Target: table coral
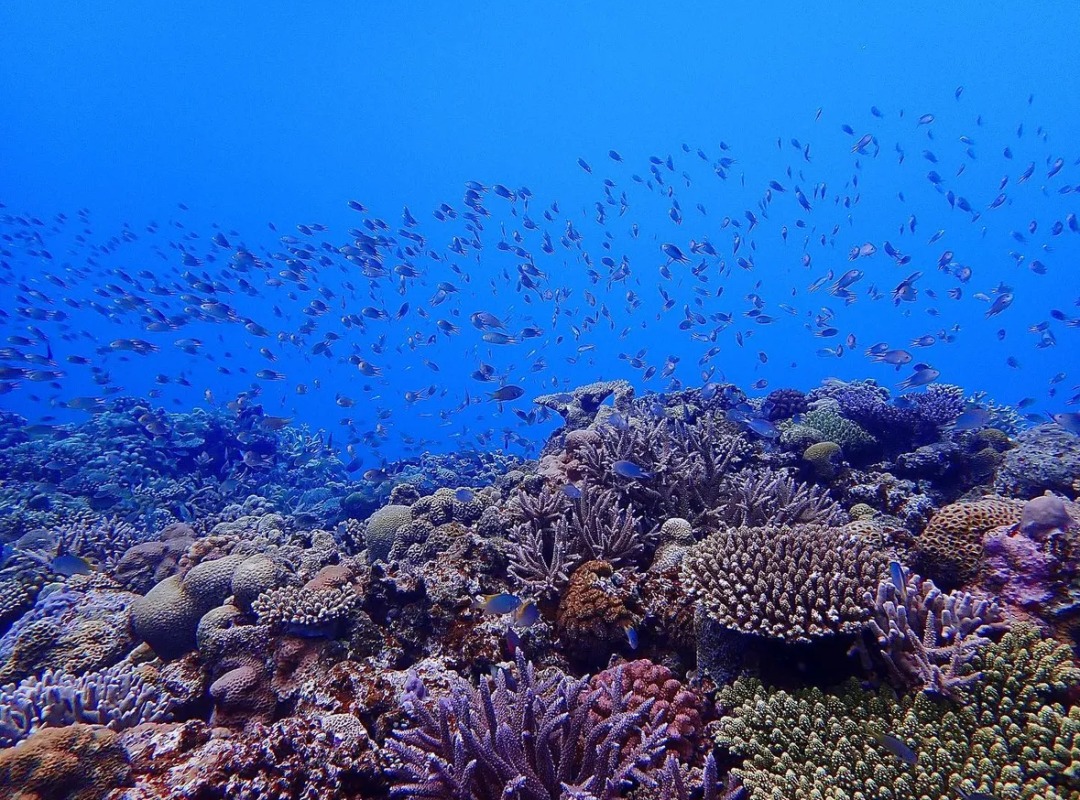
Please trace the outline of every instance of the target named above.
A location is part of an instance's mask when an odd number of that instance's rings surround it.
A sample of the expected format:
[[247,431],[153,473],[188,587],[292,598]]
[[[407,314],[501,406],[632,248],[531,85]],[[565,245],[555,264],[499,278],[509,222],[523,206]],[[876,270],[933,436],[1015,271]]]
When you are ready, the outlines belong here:
[[800,643],[831,634],[855,631],[865,623],[870,613],[863,603],[864,593],[876,588],[886,569],[886,557],[862,538],[839,529],[817,526],[778,527],[774,528],[723,528],[693,547],[683,560],[683,577],[703,611],[722,626],[738,631]]

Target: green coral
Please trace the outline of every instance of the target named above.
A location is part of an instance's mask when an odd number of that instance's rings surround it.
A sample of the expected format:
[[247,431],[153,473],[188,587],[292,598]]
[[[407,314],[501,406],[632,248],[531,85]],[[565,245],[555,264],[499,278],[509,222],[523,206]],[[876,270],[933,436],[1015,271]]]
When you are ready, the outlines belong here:
[[[1080,799],[1080,706],[1067,708],[1054,698],[1080,682],[1080,674],[1067,647],[1045,639],[1032,627],[1022,626],[1007,634],[1000,643],[988,645],[973,660],[972,669],[983,672],[981,679],[964,692],[964,702],[954,704],[923,693],[898,697],[888,690],[865,691],[852,679],[833,695],[812,687],[792,693],[768,689],[756,680],[741,680],[721,691],[720,702],[732,712],[721,721],[716,742],[746,760],[735,770],[754,800],[800,798],[820,800],[936,800],[961,796],[960,792],[985,792],[1001,800]],[[911,766],[889,752],[877,738],[883,733],[899,738],[918,754],[917,764]]]
[[870,520],[874,518],[877,514],[877,510],[865,503],[855,503],[848,511],[849,516],[853,521]]
[[809,411],[802,416],[802,425],[817,430],[822,434],[823,440],[833,442],[846,450],[856,450],[876,444],[876,439],[858,424],[842,416],[837,411],[827,407]]
[[826,479],[832,478],[836,472],[836,462],[840,460],[841,448],[837,443],[830,441],[823,441],[807,447],[803,453],[803,459],[810,464],[819,478]]

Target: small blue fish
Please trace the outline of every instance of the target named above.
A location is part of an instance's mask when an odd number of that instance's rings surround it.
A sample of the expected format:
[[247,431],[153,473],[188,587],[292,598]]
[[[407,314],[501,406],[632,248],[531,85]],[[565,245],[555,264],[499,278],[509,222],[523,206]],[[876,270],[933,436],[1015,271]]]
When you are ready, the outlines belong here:
[[531,626],[539,620],[540,616],[540,610],[535,602],[530,601],[518,607],[514,613],[513,620],[513,627],[526,628]]
[[505,637],[508,651],[511,657],[515,657],[519,648],[521,647],[521,639],[519,634],[512,627],[508,627],[505,633]]
[[562,490],[564,495],[571,500],[576,500],[582,498],[582,490],[575,485],[567,483]]
[[929,384],[936,380],[940,375],[940,371],[925,364],[916,365],[914,373],[904,380],[896,384],[899,388],[904,389],[912,388]]
[[455,500],[464,503],[471,502],[475,496],[471,490],[467,488],[458,488],[454,494]]
[[50,561],[50,568],[53,573],[66,577],[70,577],[77,574],[82,575],[91,573],[91,565],[86,559],[70,553],[56,556]]
[[909,765],[915,766],[918,762],[918,754],[913,750],[904,742],[898,738],[888,733],[878,733],[876,736],[877,741],[894,756],[901,761]]
[[987,426],[990,420],[990,412],[985,409],[976,407],[963,412],[954,422],[950,429],[954,431],[963,431],[979,429]]
[[898,594],[902,602],[906,602],[907,595],[906,576],[903,566],[898,562],[894,560],[889,563],[890,579]]
[[639,638],[636,630],[632,625],[628,624],[624,626],[624,629],[628,644],[632,650],[637,650],[639,643]]
[[427,691],[425,686],[414,669],[410,669],[408,673],[404,688],[404,692],[411,697],[421,701],[425,699],[427,695]]
[[506,614],[515,611],[522,603],[521,599],[515,595],[507,593],[498,593],[484,596],[474,602],[472,607],[481,609],[487,613],[498,614]]
[[629,460],[619,460],[612,463],[612,468],[616,475],[624,478],[640,480],[647,480],[652,478],[652,475],[646,471],[640,466],[634,462]]
[[1064,429],[1076,435],[1080,435],[1080,412],[1063,412],[1050,415],[1052,420],[1058,425]]

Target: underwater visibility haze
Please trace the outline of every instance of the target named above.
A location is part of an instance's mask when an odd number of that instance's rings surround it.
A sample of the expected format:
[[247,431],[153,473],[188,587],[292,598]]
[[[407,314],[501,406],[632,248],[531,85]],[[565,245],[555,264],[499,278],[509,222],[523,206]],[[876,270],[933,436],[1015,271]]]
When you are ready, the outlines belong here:
[[683,4],[208,4],[14,4],[0,12],[0,797],[34,800],[430,798],[452,800],[1080,798],[1080,66],[1074,5]]

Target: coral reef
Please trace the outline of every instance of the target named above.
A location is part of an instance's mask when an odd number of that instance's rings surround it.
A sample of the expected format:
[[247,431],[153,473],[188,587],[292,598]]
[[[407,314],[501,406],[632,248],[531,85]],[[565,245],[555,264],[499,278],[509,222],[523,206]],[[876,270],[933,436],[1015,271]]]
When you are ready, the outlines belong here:
[[1058,699],[1079,677],[1067,648],[1042,639],[1032,628],[1019,628],[981,650],[968,668],[981,676],[962,689],[962,703],[941,702],[924,693],[897,697],[888,690],[867,692],[851,681],[834,694],[813,687],[792,692],[766,689],[760,682],[745,679],[722,691],[719,699],[731,713],[719,722],[718,744],[746,760],[735,770],[753,798],[810,797],[839,800],[855,797],[946,797],[978,792],[997,797],[1056,799],[1074,797],[1080,792],[1080,707],[1064,707]]
[[915,542],[920,564],[934,578],[949,586],[961,584],[973,578],[979,570],[984,550],[983,540],[986,533],[995,528],[1019,524],[1023,505],[1021,501],[995,496],[988,496],[975,501],[955,503],[941,508],[934,514],[926,528]]
[[724,382],[635,396],[628,384],[602,383],[539,398],[532,420],[564,419],[534,462],[491,451],[428,454],[362,471],[336,457],[327,441],[266,414],[247,397],[212,412],[171,414],[129,397],[108,401],[80,425],[55,426],[34,437],[14,431],[0,451],[0,612],[0,784],[12,797],[111,800],[291,800],[407,797],[542,800],[960,797],[1080,798],[1080,667],[1080,519],[1072,457],[1076,436],[1054,425],[1024,430],[1025,419],[981,397],[973,429],[957,387],[936,386],[897,397],[873,382],[829,382],[808,392],[786,387],[755,398]]
[[125,753],[116,734],[108,730],[87,725],[75,725],[67,728],[43,730],[32,737],[20,747],[0,752],[0,793],[11,800],[102,800],[111,790],[126,784],[130,771]]
[[537,800],[561,796],[564,786],[581,796],[612,800],[662,762],[669,730],[660,713],[653,713],[653,699],[632,706],[621,670],[590,690],[587,680],[575,680],[557,671],[540,678],[532,665],[518,657],[516,680],[511,684],[505,672],[498,672],[493,688],[483,681],[477,689],[458,680],[434,708],[424,703],[421,692],[413,691],[405,697],[416,726],[399,732],[387,743],[400,762],[393,770],[397,781],[390,792],[393,797],[473,798],[484,800],[510,797]]

